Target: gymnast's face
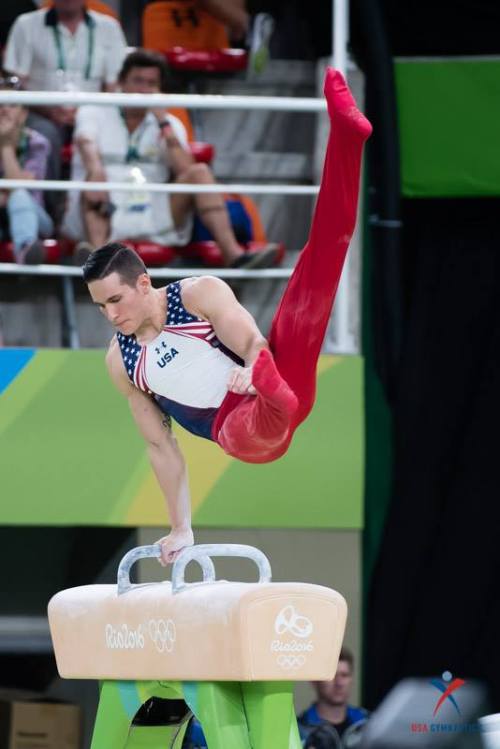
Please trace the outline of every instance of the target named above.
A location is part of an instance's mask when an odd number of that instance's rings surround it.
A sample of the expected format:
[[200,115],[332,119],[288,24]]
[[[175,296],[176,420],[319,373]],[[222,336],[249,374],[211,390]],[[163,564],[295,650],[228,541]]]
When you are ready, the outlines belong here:
[[102,279],[90,282],[88,288],[93,301],[116,330],[126,335],[131,335],[139,329],[148,316],[151,282],[149,276],[144,273],[138,277],[134,286],[125,283],[117,272],[114,272]]

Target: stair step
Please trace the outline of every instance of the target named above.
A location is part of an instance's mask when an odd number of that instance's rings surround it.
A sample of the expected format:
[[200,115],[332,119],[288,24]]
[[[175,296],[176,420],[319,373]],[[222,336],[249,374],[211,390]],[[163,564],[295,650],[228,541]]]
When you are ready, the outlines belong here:
[[265,151],[253,151],[249,153],[241,151],[225,151],[217,155],[214,164],[214,170],[218,179],[235,182],[241,180],[267,184],[280,182],[301,183],[311,180],[312,176],[310,155],[303,153],[284,153]]

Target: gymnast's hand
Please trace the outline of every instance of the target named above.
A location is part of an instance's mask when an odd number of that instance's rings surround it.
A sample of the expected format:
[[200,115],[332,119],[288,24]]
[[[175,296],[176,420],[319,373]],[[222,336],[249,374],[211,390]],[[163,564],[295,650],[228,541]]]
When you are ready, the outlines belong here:
[[159,561],[162,566],[166,566],[174,562],[183,549],[194,544],[194,536],[191,528],[185,528],[181,529],[174,529],[166,536],[157,541],[161,546],[162,553]]
[[228,383],[228,390],[239,394],[248,395],[246,394],[256,395],[256,391],[252,383],[252,366],[248,367],[235,367],[230,373]]

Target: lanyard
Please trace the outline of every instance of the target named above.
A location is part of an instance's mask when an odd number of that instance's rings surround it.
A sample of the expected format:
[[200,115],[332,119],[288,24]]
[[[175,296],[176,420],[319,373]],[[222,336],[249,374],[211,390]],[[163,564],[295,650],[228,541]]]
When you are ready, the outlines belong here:
[[[91,68],[95,41],[94,36],[95,30],[93,21],[91,19],[86,22],[88,30],[88,42],[87,61],[85,69],[85,81],[90,79]],[[60,30],[56,24],[52,28],[58,56],[58,69],[64,71],[66,70],[66,64]]]
[[139,145],[143,135],[147,126],[146,115],[137,128],[131,133],[128,130],[124,114],[120,108],[120,114],[122,118],[124,126],[126,130],[128,142],[127,151],[125,158],[125,163],[128,164],[142,159],[139,151]]
[[21,167],[24,167],[28,155],[29,147],[29,136],[27,130],[23,129],[17,146],[16,153],[18,159]]

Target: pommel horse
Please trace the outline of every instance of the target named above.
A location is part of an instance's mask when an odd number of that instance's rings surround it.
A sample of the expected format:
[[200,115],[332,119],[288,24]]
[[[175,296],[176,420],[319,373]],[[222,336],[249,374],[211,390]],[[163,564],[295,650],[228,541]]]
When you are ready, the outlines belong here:
[[[126,554],[119,565],[117,585],[87,585],[58,592],[48,605],[49,622],[59,674],[64,678],[101,680],[101,690],[91,749],[125,749],[135,714],[150,697],[184,701],[188,706],[164,736],[157,749],[180,749],[191,713],[200,720],[209,749],[301,749],[293,703],[293,681],[331,679],[335,675],[347,617],[347,605],[342,595],[328,588],[310,583],[271,583],[271,569],[267,557],[253,546],[229,545],[198,545],[185,549],[172,566],[172,582],[131,584],[130,567],[140,558],[160,556],[160,545],[137,547]],[[212,557],[247,557],[255,562],[260,573],[257,583],[217,581]],[[195,560],[202,568],[203,580],[194,584],[185,582],[186,565]]]

